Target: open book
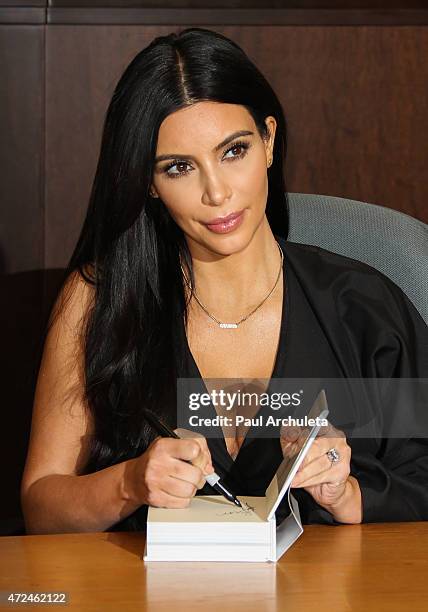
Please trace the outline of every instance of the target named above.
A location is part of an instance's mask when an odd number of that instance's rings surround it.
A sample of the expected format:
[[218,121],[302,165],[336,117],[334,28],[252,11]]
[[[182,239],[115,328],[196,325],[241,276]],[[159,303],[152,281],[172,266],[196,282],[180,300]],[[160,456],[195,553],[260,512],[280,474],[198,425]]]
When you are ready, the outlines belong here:
[[[264,497],[238,496],[240,502],[245,502],[247,508],[239,508],[220,495],[196,496],[192,499],[189,507],[182,509],[171,509],[150,507],[148,512],[146,546],[143,559],[147,561],[246,561],[250,562],[277,561],[303,532],[298,505],[290,490],[290,485],[299,467],[320,429],[321,421],[328,416],[326,393],[322,390],[318,395],[307,417],[317,421],[308,432],[300,451],[294,456],[283,460],[268,487]],[[290,512],[280,525],[276,525],[275,511],[285,497],[289,505]]]

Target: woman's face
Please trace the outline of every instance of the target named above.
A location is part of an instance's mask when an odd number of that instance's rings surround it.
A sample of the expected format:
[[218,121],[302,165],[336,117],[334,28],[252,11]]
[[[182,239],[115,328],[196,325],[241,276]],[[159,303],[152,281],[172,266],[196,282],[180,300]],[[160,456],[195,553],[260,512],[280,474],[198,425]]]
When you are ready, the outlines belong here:
[[[265,211],[268,193],[267,162],[272,156],[276,122],[270,115],[265,121],[270,134],[266,141],[261,138],[252,117],[244,107],[240,105],[203,101],[175,112],[162,121],[159,131],[151,192],[156,196],[160,197],[175,221],[185,234],[192,255],[201,254],[206,250],[224,255],[239,251],[247,245],[263,222],[267,222]],[[238,224],[228,231],[222,233],[206,226],[216,218],[243,211]]]

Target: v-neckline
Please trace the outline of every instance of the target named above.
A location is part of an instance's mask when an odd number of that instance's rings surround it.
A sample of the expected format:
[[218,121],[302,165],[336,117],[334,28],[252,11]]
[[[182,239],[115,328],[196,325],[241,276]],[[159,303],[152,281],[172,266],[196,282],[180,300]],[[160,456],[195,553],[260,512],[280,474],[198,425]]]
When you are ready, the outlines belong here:
[[[288,270],[285,241],[281,237],[275,236],[279,243],[283,251],[284,256],[283,265],[283,294],[281,312],[281,317],[279,339],[273,369],[268,385],[264,393],[269,394],[271,390],[272,379],[277,378],[279,373],[283,370],[286,351],[286,342],[290,309],[290,298],[289,293],[290,289],[287,274]],[[185,344],[185,350],[190,360],[190,378],[196,378],[200,379],[206,392],[209,393],[204,380],[189,345],[183,318],[180,317],[184,342]],[[235,465],[243,449],[247,447],[251,438],[249,435],[254,426],[250,426],[239,449],[234,460],[228,451],[225,440],[224,435],[220,436],[221,443],[230,461]]]

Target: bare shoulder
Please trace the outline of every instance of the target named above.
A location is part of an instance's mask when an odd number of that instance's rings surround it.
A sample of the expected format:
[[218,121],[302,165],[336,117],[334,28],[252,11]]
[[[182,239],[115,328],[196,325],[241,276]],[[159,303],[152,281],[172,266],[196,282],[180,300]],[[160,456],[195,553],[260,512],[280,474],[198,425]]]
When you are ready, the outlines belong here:
[[78,270],[74,270],[66,279],[59,293],[52,310],[49,322],[49,327],[55,326],[63,332],[67,330],[77,333],[81,332],[95,300],[95,280],[93,267],[88,265],[83,270],[83,274]]
[[58,385],[65,385],[66,379],[73,377],[75,383],[78,382],[81,391],[83,391],[84,348],[86,327],[92,308],[95,302],[95,286],[86,281],[79,270],[74,270],[66,279],[58,295],[51,312],[48,325],[40,371],[43,375],[47,369],[55,371]]
[[84,354],[86,323],[95,299],[95,287],[85,280],[79,271],[74,271],[66,279],[59,293],[51,312],[40,365],[34,399],[30,441],[22,485],[23,492],[36,480],[51,473],[62,474],[76,474],[85,463],[89,437],[92,431],[92,423],[91,414],[85,401],[85,377]]

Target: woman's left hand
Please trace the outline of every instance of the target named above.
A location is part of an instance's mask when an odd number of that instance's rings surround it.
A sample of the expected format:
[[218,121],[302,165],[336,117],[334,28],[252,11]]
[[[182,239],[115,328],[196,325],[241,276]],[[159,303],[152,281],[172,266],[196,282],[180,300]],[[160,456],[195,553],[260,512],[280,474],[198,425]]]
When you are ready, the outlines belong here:
[[[335,428],[331,423],[321,428],[292,482],[290,486],[304,488],[314,499],[317,503],[332,513],[337,520],[344,522],[361,522],[361,494],[357,480],[350,475],[351,448],[348,444],[344,432]],[[307,434],[307,430],[298,427],[282,426],[280,434],[280,441],[284,457],[292,457],[299,451]],[[338,455],[339,461],[333,462],[327,453],[334,448],[332,455]]]

